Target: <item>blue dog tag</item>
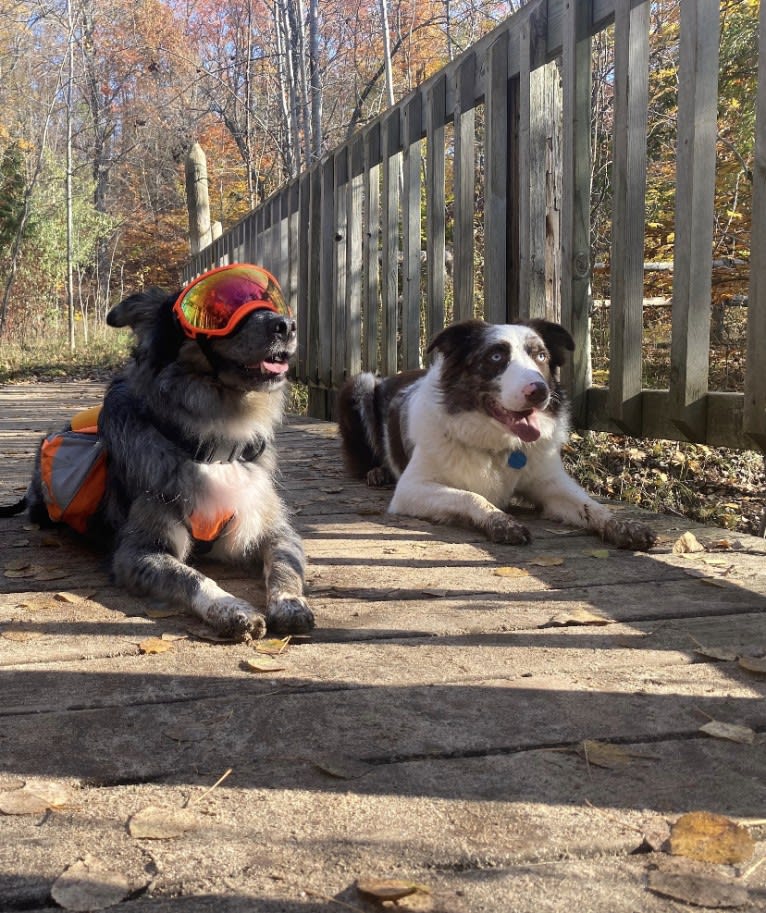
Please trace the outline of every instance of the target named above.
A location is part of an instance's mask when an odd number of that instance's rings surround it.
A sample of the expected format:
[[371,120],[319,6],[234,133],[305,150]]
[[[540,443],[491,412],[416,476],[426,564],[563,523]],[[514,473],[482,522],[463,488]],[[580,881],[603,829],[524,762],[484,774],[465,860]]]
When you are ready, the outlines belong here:
[[508,467],[515,469],[521,469],[527,464],[527,456],[521,451],[517,450],[510,453],[507,461]]

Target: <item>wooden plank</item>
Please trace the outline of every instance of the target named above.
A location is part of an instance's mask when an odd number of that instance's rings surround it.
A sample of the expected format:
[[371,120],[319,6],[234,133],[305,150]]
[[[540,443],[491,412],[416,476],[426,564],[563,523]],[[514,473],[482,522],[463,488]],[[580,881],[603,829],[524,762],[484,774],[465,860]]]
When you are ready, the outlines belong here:
[[380,195],[381,191],[381,139],[380,124],[375,124],[364,134],[364,184],[365,202],[364,206],[366,227],[363,237],[363,308],[362,317],[364,328],[363,364],[365,370],[377,371],[378,365],[378,343],[380,298],[381,292],[380,271],[381,221]]
[[335,224],[335,183],[334,170],[335,162],[332,154],[328,154],[321,160],[319,168],[321,184],[321,205],[320,214],[321,236],[319,240],[319,269],[315,275],[319,288],[318,316],[319,320],[316,330],[318,345],[318,378],[321,384],[330,389],[333,378],[332,350],[333,342],[333,320],[332,316],[336,299],[333,284],[335,275],[334,266],[336,240],[332,229]]
[[422,105],[420,93],[416,93],[403,108],[403,147],[402,166],[403,182],[402,205],[402,245],[403,249],[401,335],[401,369],[420,368],[421,361],[420,357],[421,247],[421,134]]
[[545,43],[545,23],[538,17],[530,17],[528,24],[520,33],[520,119],[519,134],[520,208],[519,317],[523,319],[551,317],[547,308],[548,187],[554,120],[551,74],[542,59]]
[[562,371],[571,401],[572,419],[578,427],[585,422],[586,399],[585,394],[590,384],[590,258],[589,254],[590,188],[590,172],[591,44],[588,35],[588,3],[567,3],[565,7],[563,22],[562,79],[563,83],[562,176],[561,289],[562,322],[571,332],[576,346],[571,363]]
[[715,174],[720,6],[718,0],[681,0],[676,181],[676,200],[670,386],[676,424],[689,440],[705,441],[709,361]]
[[[309,194],[308,241],[308,276],[312,279],[308,283],[306,291],[307,306],[306,351],[306,380],[311,385],[316,385],[319,380],[319,339],[321,315],[319,300],[320,250],[322,230],[321,216],[322,212],[322,173],[320,164],[316,164],[309,174],[308,185]],[[311,415],[316,414],[312,408]]]
[[426,303],[426,336],[429,341],[445,324],[445,244],[446,222],[445,193],[445,160],[446,78],[442,76],[434,82],[427,93],[426,120],[427,141],[426,164],[426,240],[427,262]]
[[332,327],[332,382],[335,387],[339,387],[345,378],[347,358],[348,322],[347,275],[349,185],[349,162],[350,150],[348,146],[343,146],[334,153],[334,207],[335,219],[332,233],[334,255],[332,261],[332,269],[333,299],[330,305],[329,314]]
[[298,201],[296,245],[295,256],[297,263],[295,302],[298,330],[297,378],[306,384],[308,378],[307,367],[307,353],[309,344],[308,327],[308,315],[310,295],[309,271],[310,267],[309,226],[310,202],[310,172],[303,172],[297,182]]
[[346,290],[347,331],[345,368],[350,376],[358,373],[362,367],[362,341],[361,334],[362,304],[364,215],[363,210],[365,176],[364,171],[364,152],[362,135],[357,135],[350,147],[350,189],[347,200],[347,231],[348,241]]
[[[710,392],[707,398],[707,419],[706,442],[712,446],[746,449],[753,449],[753,441],[743,431],[744,396],[740,393]],[[687,439],[674,420],[674,405],[668,390],[653,390],[643,389],[642,394],[642,423],[639,435],[643,437],[682,441]],[[608,388],[592,387],[587,391],[587,427],[593,430],[621,433],[621,429],[610,417],[611,408],[608,401]]]
[[383,159],[382,208],[382,262],[381,269],[382,291],[381,332],[381,371],[387,375],[395,374],[398,369],[398,348],[397,344],[399,283],[399,237],[401,166],[400,110],[396,108],[383,119],[381,134],[381,143]]
[[454,160],[453,293],[454,297],[453,314],[455,320],[463,320],[474,316],[474,244],[475,142],[476,124],[474,86],[476,78],[476,55],[470,52],[464,55],[456,74],[454,118]]
[[641,407],[642,371],[644,227],[646,204],[646,137],[648,106],[649,32],[649,6],[645,4],[631,9],[630,0],[618,0],[615,19],[614,140],[612,240],[610,272],[611,289],[609,382],[611,416],[618,426],[627,433],[636,434],[642,423]]
[[494,323],[504,323],[508,321],[509,221],[519,218],[510,196],[509,167],[509,153],[512,142],[510,134],[509,111],[508,34],[503,32],[490,48],[485,102],[486,140],[484,239],[484,319]]
[[762,344],[766,337],[766,52],[763,47],[766,40],[766,3],[761,3],[759,14],[759,30],[761,46],[758,68],[758,82],[756,108],[756,132],[753,162],[753,179],[750,275],[748,302],[747,351],[744,412],[744,431],[762,450],[766,451],[766,374],[760,361]]

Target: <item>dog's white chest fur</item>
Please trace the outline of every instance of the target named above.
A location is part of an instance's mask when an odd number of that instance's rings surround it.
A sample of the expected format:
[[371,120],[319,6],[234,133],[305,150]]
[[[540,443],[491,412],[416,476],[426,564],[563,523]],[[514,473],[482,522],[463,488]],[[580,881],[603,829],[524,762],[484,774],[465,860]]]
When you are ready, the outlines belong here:
[[268,471],[257,463],[234,462],[206,464],[197,466],[197,484],[194,501],[194,514],[200,520],[212,525],[219,517],[233,515],[231,520],[218,543],[225,551],[239,554],[255,546],[281,511],[281,502],[273,487]]

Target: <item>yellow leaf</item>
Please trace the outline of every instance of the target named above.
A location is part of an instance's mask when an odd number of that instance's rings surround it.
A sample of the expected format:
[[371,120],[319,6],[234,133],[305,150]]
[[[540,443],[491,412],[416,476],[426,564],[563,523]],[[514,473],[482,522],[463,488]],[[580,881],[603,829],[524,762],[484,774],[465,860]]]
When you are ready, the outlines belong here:
[[288,635],[281,639],[265,639],[255,642],[255,650],[259,653],[269,655],[281,655],[286,649],[292,637]]
[[693,812],[681,816],[672,826],[669,841],[671,855],[679,855],[705,862],[720,864],[733,864],[743,862],[750,858],[753,852],[754,841],[747,829],[722,815],[706,812]]
[[138,645],[140,652],[144,654],[160,654],[172,650],[172,643],[168,642],[156,637],[152,637],[140,642]]
[[530,565],[546,567],[553,566],[559,566],[564,564],[564,560],[562,557],[552,556],[542,556],[531,560],[527,563]]
[[672,550],[673,554],[682,554],[704,552],[705,548],[697,539],[693,532],[687,531],[680,536],[673,545]]
[[505,567],[498,567],[493,570],[493,575],[504,577],[521,577],[529,575],[529,571],[523,568],[507,566]]
[[361,893],[381,901],[396,901],[416,893],[423,893],[430,894],[430,890],[427,886],[414,882],[398,879],[376,879],[367,878],[357,880],[356,884],[357,890]]
[[266,672],[284,671],[285,666],[272,658],[271,656],[265,654],[260,656],[249,659],[245,662],[245,666],[249,671],[261,673]]
[[600,559],[604,559],[609,558],[611,552],[607,549],[595,549],[585,553],[590,557]]
[[606,625],[611,623],[611,620],[600,615],[593,613],[586,609],[582,608],[576,608],[570,611],[557,614],[550,618],[548,622],[544,623],[539,627],[566,626],[589,625]]

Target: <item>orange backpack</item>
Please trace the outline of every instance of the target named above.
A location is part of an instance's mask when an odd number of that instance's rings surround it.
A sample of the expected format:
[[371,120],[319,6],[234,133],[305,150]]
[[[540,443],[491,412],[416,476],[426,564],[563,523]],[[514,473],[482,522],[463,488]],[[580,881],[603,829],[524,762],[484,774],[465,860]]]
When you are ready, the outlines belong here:
[[76,414],[70,422],[70,430],[52,433],[46,437],[41,446],[40,466],[43,494],[49,516],[53,521],[66,523],[82,534],[86,531],[88,519],[95,513],[103,497],[106,485],[106,452],[98,434],[97,425],[101,404]]

